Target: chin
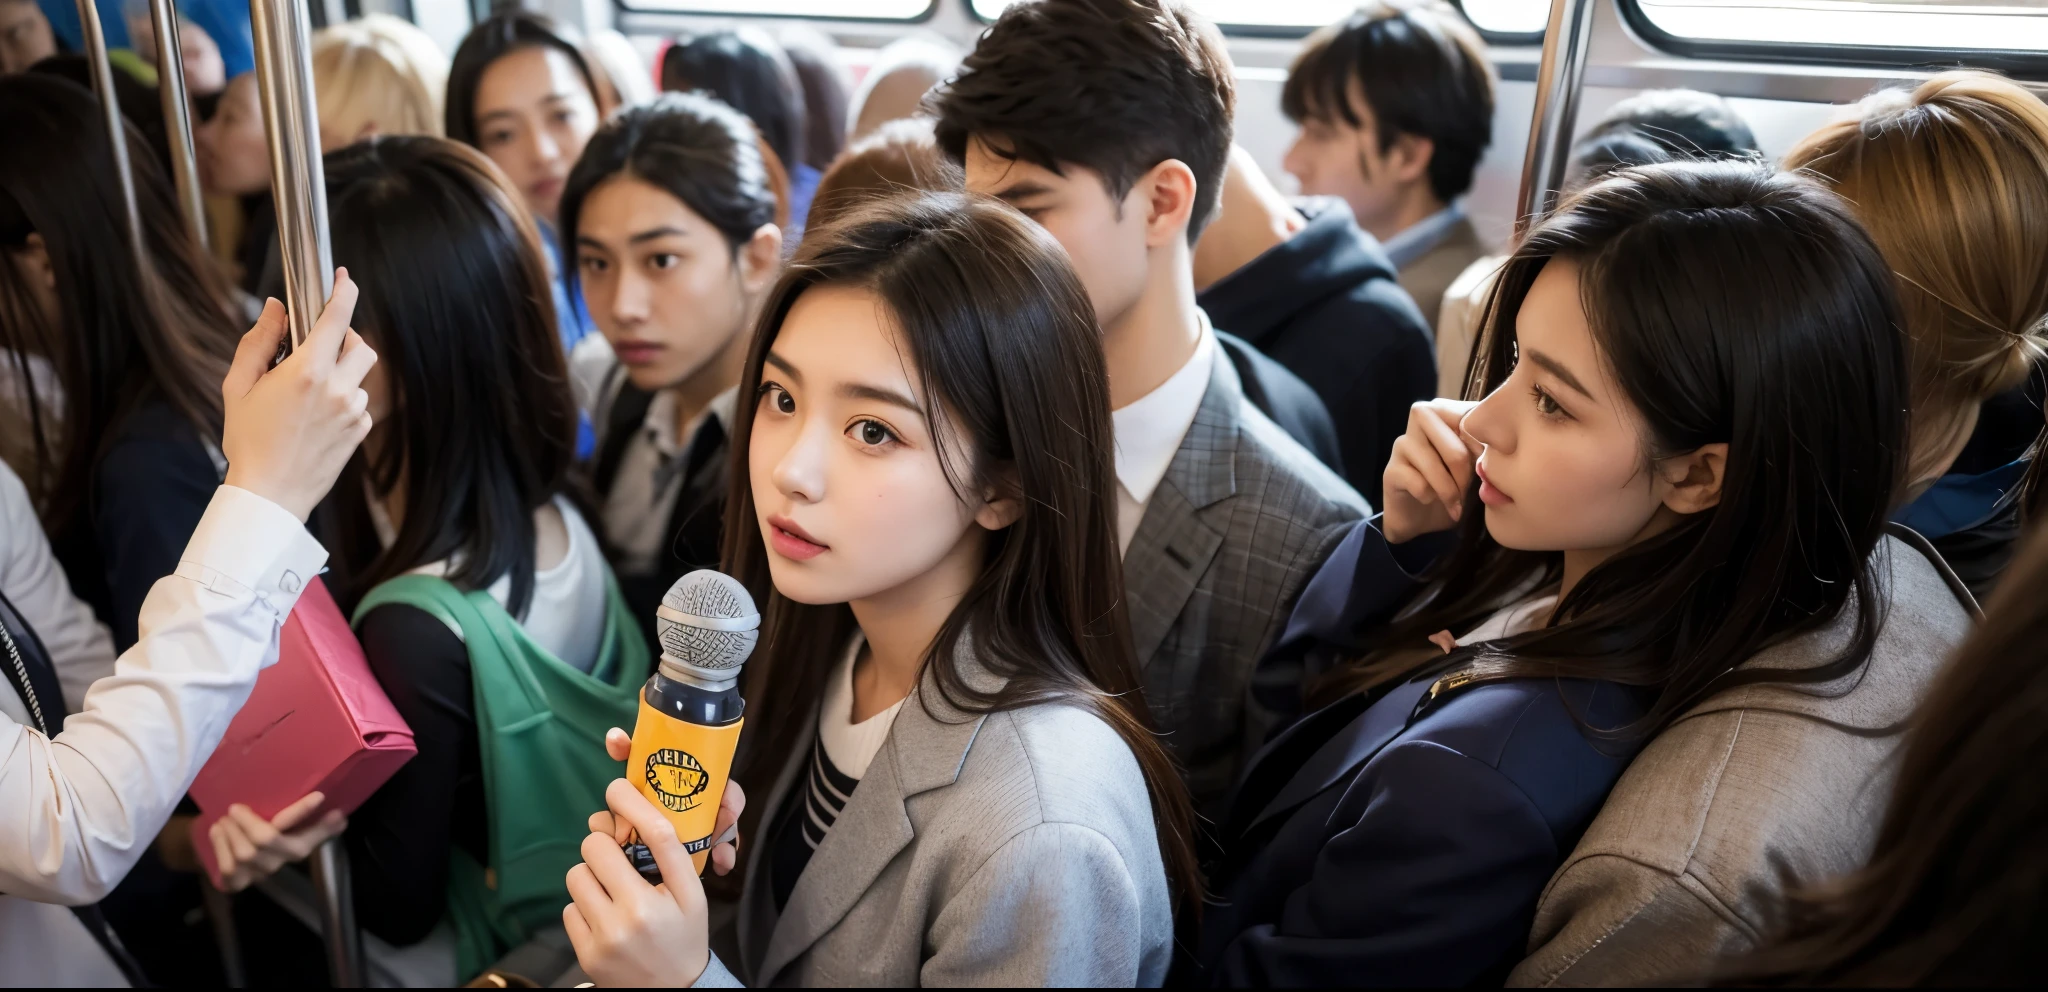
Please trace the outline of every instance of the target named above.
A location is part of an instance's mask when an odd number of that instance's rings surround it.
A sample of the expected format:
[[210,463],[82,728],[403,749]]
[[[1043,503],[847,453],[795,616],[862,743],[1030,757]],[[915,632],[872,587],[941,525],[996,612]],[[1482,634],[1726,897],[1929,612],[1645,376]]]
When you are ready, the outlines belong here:
[[783,598],[802,605],[819,606],[847,602],[850,597],[835,594],[835,583],[816,566],[816,561],[800,563],[785,558],[770,549],[768,553],[769,570],[775,591]]
[[1507,549],[1521,551],[1543,551],[1554,550],[1543,542],[1535,540],[1506,515],[1491,507],[1485,507],[1484,517],[1487,533],[1498,544]]

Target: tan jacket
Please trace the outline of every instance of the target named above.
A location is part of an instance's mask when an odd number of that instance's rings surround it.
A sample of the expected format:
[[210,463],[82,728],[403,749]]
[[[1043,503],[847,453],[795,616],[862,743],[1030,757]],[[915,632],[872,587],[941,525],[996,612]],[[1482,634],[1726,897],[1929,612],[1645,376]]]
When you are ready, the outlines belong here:
[[1434,246],[1398,270],[1398,282],[1410,295],[1434,332],[1438,326],[1440,307],[1448,288],[1472,263],[1487,254],[1488,250],[1477,229],[1469,218],[1460,217]]
[[[1939,565],[1897,538],[1886,538],[1878,550],[1889,599],[1888,614],[1866,671],[1826,690],[1849,690],[1831,698],[1781,685],[1741,687],[1708,700],[1655,738],[1625,772],[1597,818],[1543,893],[1533,925],[1530,956],[1511,973],[1509,986],[1615,986],[1695,979],[1724,955],[1750,950],[1772,928],[1787,886],[1810,883],[1856,868],[1867,859],[1890,792],[1898,725],[1911,713],[1939,665],[1967,632],[1975,606]],[[1829,627],[1766,651],[1750,665],[1804,668],[1831,658],[1849,638],[1852,609]]]

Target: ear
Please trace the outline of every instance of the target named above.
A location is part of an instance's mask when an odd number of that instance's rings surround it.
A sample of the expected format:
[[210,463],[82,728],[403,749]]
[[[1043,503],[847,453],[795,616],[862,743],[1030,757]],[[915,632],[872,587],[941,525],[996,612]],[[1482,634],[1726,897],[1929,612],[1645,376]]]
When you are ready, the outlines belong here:
[[1420,181],[1426,181],[1429,167],[1433,159],[1434,143],[1430,138],[1412,134],[1401,134],[1388,148],[1384,158],[1391,173],[1396,180],[1405,184]]
[[739,273],[742,285],[749,295],[758,295],[772,283],[780,270],[783,241],[781,230],[773,222],[759,227],[738,252]]
[[1683,515],[1705,511],[1718,505],[1724,483],[1728,445],[1722,441],[1701,446],[1689,453],[1666,458],[1658,465],[1658,473],[1668,487],[1663,499],[1663,505],[1676,513]]
[[376,136],[380,133],[378,126],[374,121],[366,121],[351,140],[350,144],[360,142]]
[[1160,247],[1178,240],[1184,244],[1194,205],[1198,183],[1189,166],[1176,159],[1168,159],[1157,164],[1138,179],[1126,201],[1126,210],[1134,206],[1145,211],[1147,247]]
[[1020,519],[1023,511],[1023,500],[1018,497],[1013,466],[1006,465],[997,471],[991,484],[984,494],[984,502],[974,516],[975,523],[987,531],[997,531],[1007,528]]

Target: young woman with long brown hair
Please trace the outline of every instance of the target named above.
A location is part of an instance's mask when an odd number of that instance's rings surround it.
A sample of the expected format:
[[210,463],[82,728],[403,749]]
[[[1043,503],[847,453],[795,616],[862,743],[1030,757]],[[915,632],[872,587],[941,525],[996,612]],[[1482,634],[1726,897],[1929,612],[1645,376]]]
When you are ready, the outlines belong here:
[[[756,985],[1148,985],[1162,981],[1170,954],[1173,901],[1198,894],[1189,799],[1150,723],[1124,611],[1116,535],[1107,379],[1091,304],[1058,245],[1031,222],[992,201],[929,194],[877,204],[813,234],[769,300],[743,375],[725,562],[764,605],[760,646],[747,671],[748,722],[737,779],[755,796],[742,823],[748,846],[735,961],[710,956],[703,896],[672,826],[622,780],[606,794],[617,822],[601,814],[568,883],[575,900],[564,918],[585,969],[607,986],[731,981],[727,966]],[[626,822],[648,840],[668,882],[658,890],[633,873],[610,830]]]

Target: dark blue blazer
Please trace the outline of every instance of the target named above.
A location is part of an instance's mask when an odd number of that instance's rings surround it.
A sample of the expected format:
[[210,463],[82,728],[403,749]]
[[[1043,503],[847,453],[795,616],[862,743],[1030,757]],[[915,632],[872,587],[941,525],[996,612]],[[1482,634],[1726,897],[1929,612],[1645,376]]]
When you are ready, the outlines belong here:
[[[1412,681],[1331,704],[1287,728],[1253,758],[1221,828],[1222,855],[1211,870],[1212,903],[1177,978],[1203,985],[1460,985],[1499,980],[1523,954],[1539,893],[1593,818],[1634,751],[1632,746],[1591,738],[1581,728],[1624,724],[1642,713],[1642,693],[1610,682],[1521,678],[1482,684],[1432,702],[1425,697],[1443,671],[1431,669]],[[1360,634],[1383,622],[1415,588],[1410,569],[1426,561],[1430,548],[1418,541],[1392,549],[1372,523],[1361,523],[1310,582],[1276,650],[1324,661],[1355,654]]]

